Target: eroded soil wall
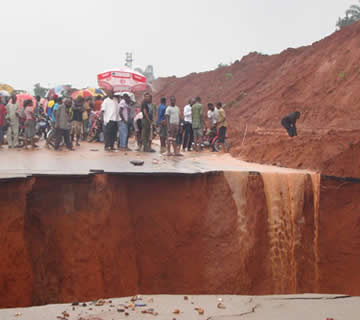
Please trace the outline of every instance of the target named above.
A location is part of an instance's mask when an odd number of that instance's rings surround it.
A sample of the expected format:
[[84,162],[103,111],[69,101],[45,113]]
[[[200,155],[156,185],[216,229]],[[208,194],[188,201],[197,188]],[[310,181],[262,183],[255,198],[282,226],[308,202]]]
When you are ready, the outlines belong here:
[[166,176],[138,176],[100,175],[84,177],[35,177],[24,180],[0,182],[0,281],[1,307],[9,307],[89,300],[98,298],[131,295],[139,293],[200,294],[261,294],[318,292],[360,294],[360,277],[356,275],[360,267],[359,201],[356,197],[360,190],[360,185],[349,184],[345,185],[324,181],[321,188],[319,218],[315,219],[313,183],[309,175],[286,177],[282,175],[269,176],[230,172],[214,174]]

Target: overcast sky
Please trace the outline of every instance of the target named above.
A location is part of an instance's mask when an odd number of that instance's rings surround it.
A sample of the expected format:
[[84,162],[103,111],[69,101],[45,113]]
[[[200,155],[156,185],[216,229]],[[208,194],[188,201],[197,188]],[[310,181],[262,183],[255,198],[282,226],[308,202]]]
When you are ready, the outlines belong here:
[[277,53],[289,47],[308,45],[334,32],[337,18],[343,15],[346,9],[358,0],[175,0],[16,0],[3,2],[0,22],[2,39],[0,82],[8,83],[18,89],[31,89],[35,83],[39,82],[44,86],[70,83],[75,87],[96,86],[96,75],[106,69],[118,67],[124,64],[125,52],[133,52],[135,66],[144,67],[151,63],[154,67],[156,76],[182,76],[192,72],[198,72],[214,69],[220,62],[227,63],[238,59],[252,51],[256,51],[268,54]]

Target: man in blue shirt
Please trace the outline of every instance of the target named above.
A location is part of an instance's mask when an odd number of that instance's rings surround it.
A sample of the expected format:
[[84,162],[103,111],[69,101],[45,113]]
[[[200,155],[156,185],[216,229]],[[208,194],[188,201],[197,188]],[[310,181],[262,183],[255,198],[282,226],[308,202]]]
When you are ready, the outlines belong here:
[[167,123],[165,114],[167,106],[166,105],[166,98],[162,97],[160,101],[161,103],[158,110],[158,119],[157,123],[160,128],[160,134],[159,132],[160,137],[161,147],[160,151],[161,153],[165,153],[167,151],[166,149],[167,131],[168,133],[167,127]]

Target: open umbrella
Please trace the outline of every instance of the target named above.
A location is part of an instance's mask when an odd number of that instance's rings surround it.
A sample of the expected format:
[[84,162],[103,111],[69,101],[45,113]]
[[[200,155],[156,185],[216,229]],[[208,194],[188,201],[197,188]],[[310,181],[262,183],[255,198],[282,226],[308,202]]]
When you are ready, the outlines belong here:
[[5,96],[9,97],[10,95],[10,93],[8,91],[4,90],[0,90],[0,96]]
[[35,109],[37,102],[35,98],[31,95],[26,93],[22,93],[17,95],[17,102],[20,108],[22,108],[25,100],[32,100],[33,102],[33,108]]
[[114,69],[98,74],[97,78],[99,87],[100,87],[106,90],[112,90],[112,89],[116,92],[131,91],[129,92],[145,91],[148,87],[146,77],[136,72],[131,69],[125,67],[120,69]]
[[10,95],[14,90],[10,85],[4,84],[0,84],[0,90],[2,90],[7,91]]
[[89,90],[85,89],[83,90],[79,90],[74,92],[71,96],[73,99],[77,99],[80,96],[85,98],[88,97],[92,97],[93,95]]
[[87,90],[91,92],[93,96],[104,96],[106,95],[104,91],[102,89],[98,88],[88,88]]

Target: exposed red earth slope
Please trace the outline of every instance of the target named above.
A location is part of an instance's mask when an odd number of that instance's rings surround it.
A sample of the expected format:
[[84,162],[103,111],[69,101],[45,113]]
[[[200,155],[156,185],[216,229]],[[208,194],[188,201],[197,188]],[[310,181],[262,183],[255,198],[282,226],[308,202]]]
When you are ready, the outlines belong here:
[[[229,66],[202,73],[194,73],[182,78],[171,77],[158,79],[154,84],[156,102],[162,96],[176,95],[179,106],[184,106],[189,97],[200,95],[204,103],[221,101],[225,103],[230,124],[229,134],[232,144],[231,153],[235,156],[252,161],[270,163],[289,167],[318,169],[326,174],[344,176],[360,176],[360,149],[358,145],[360,141],[360,22],[332,34],[326,38],[309,46],[296,49],[288,49],[279,54],[270,56],[257,53],[252,53]],[[280,121],[283,116],[298,109],[303,114],[298,124],[298,138],[290,139],[280,125]],[[245,140],[244,136],[246,125],[248,128]]]

